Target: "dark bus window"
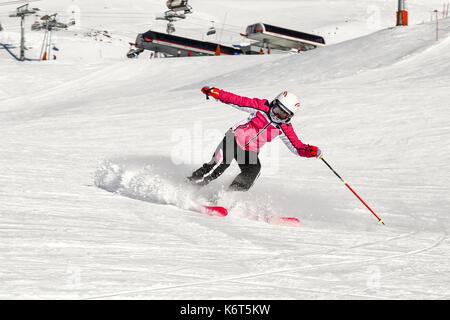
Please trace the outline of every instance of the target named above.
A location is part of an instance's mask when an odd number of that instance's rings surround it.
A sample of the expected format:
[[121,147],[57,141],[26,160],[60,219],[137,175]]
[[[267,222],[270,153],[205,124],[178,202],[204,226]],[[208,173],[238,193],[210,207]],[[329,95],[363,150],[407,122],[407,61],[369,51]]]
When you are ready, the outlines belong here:
[[296,31],[278,27],[266,24],[265,23],[265,28],[267,32],[271,32],[292,37],[310,41],[325,44],[325,42],[323,38],[322,37],[306,33]]
[[[144,39],[146,38],[154,40],[158,40],[178,45],[210,51],[215,52],[217,48],[217,44],[193,39],[186,38],[157,32],[149,31],[143,34]],[[220,45],[221,52],[232,55],[236,52],[238,53],[242,53],[242,51],[234,48]]]

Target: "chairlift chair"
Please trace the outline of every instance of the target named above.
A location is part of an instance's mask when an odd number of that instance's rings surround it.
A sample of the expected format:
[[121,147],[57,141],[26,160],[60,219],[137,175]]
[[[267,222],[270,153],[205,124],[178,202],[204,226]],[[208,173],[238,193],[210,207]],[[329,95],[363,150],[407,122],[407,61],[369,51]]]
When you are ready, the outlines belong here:
[[41,23],[38,22],[40,21],[36,21],[32,24],[31,29],[33,31],[37,31],[41,30],[42,26],[41,27]]
[[34,31],[39,31],[41,28],[41,23],[38,21],[39,17],[37,14],[35,17],[35,20],[31,27],[31,30]]
[[167,7],[171,10],[176,11],[183,11],[186,13],[190,13],[192,9],[193,8],[188,5],[188,0],[168,0],[166,3]]
[[214,21],[211,22],[213,23],[212,27],[209,28],[206,34],[208,36],[216,34],[216,30],[214,26]]
[[167,26],[166,30],[168,34],[174,33],[176,30],[173,23],[171,22],[170,21],[167,25]]

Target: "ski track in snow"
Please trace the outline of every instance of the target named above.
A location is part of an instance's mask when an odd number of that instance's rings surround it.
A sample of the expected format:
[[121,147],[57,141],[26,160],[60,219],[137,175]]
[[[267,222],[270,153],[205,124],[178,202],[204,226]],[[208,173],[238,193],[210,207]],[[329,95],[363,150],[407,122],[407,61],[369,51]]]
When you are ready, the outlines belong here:
[[[440,238],[430,246],[409,252],[392,255],[379,258],[373,258],[361,260],[346,260],[338,262],[315,265],[310,266],[286,269],[268,271],[268,272],[246,274],[234,277],[215,279],[188,283],[172,286],[160,287],[145,289],[134,291],[121,292],[100,296],[86,298],[89,299],[95,299],[112,297],[117,296],[130,296],[141,293],[153,291],[165,290],[169,290],[184,287],[189,287],[214,283],[241,280],[263,276],[270,275],[278,275],[294,271],[312,270],[350,264],[361,264],[377,262],[384,260],[390,260],[407,256],[414,255],[428,251],[440,245],[448,236],[445,236]],[[297,288],[294,290],[306,291],[320,293],[325,293],[333,295],[340,295],[346,297],[351,296],[359,298],[368,298],[366,299],[375,298],[382,299],[382,297],[376,297],[368,295],[349,293],[344,293],[340,294],[335,292],[331,292],[315,290],[306,290]],[[256,283],[252,283],[252,285],[260,286],[262,284]],[[327,253],[329,255],[337,250],[332,251]],[[269,288],[274,286],[268,285]],[[249,284],[245,282],[241,284]]]
[[[130,37],[148,21],[137,17],[134,25],[115,18],[86,1],[81,2],[100,15],[101,27],[87,16],[77,38],[72,31],[58,33],[62,58],[43,64],[14,62],[4,50],[0,50],[0,121],[0,148],[0,298],[160,299],[449,299],[450,245],[448,234],[450,147],[445,143],[450,137],[448,121],[450,70],[450,20],[440,20],[440,41],[434,41],[434,24],[428,23],[429,13],[439,1],[417,1],[411,8],[412,25],[407,28],[390,28],[392,21],[382,20],[376,29],[359,17],[366,5],[349,6],[349,1],[327,1],[333,7],[317,23],[310,13],[321,11],[325,2],[286,1],[273,11],[274,24],[293,23],[292,27],[319,29],[335,44],[299,55],[146,60],[124,60]],[[278,141],[261,151],[262,174],[249,193],[222,193],[238,170],[234,165],[219,180],[202,189],[187,185],[183,178],[209,158],[225,130],[246,115],[214,101],[206,101],[199,91],[202,85],[212,85],[247,96],[270,98],[286,88],[300,94],[304,107],[294,125],[302,141],[320,146],[327,160],[387,223],[383,227],[320,161],[296,158]],[[253,24],[270,5],[270,1],[257,8],[241,2],[213,3],[197,0],[205,5],[200,15],[219,21],[225,10],[241,7]],[[207,217],[187,210],[192,201],[205,203],[219,193],[219,204],[232,209],[226,218]],[[279,227],[247,218],[269,214],[297,217],[301,222],[301,228]],[[134,10],[135,4],[152,12],[164,9],[160,1],[134,1],[131,5],[112,0],[110,7]],[[2,21],[5,33],[0,32],[0,42],[17,45],[16,19]],[[91,29],[113,28],[113,43],[102,43],[81,35]],[[30,57],[41,43],[42,33],[27,33]],[[280,13],[286,8],[303,10],[306,19],[285,17]],[[198,34],[198,27],[180,22],[180,32]],[[394,9],[381,0],[376,3],[383,17]],[[188,161],[175,166],[175,156],[185,156]],[[242,21],[230,16],[229,25],[242,25]],[[61,9],[58,1],[48,1],[50,7]]]

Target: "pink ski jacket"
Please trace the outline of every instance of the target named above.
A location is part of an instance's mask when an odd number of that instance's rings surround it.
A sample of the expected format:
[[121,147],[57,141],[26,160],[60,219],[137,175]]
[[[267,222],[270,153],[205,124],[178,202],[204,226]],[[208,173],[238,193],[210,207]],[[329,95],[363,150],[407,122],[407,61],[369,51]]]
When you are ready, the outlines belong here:
[[259,153],[260,149],[266,142],[270,142],[279,136],[285,144],[293,153],[303,157],[311,157],[309,150],[310,146],[301,142],[290,123],[285,123],[279,124],[272,121],[269,114],[270,108],[268,100],[263,99],[243,97],[221,90],[218,99],[222,102],[230,105],[240,110],[249,112],[250,116],[245,120],[233,126],[232,129],[235,135],[236,142],[242,149]]

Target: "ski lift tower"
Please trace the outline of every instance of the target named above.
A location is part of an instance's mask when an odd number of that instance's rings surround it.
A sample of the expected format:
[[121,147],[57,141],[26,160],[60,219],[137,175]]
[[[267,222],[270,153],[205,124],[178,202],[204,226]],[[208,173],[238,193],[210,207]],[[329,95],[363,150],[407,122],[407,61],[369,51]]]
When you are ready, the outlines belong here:
[[25,59],[25,35],[24,26],[25,18],[27,15],[31,15],[36,13],[35,9],[31,10],[28,8],[29,4],[27,4],[17,8],[15,14],[11,14],[10,17],[17,17],[21,18],[21,38],[20,57],[20,61],[24,61]]
[[398,0],[398,4],[397,21],[397,26],[408,26],[408,12],[406,9],[406,0]]

